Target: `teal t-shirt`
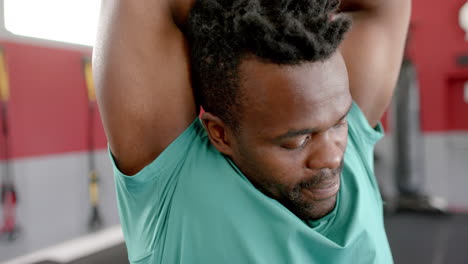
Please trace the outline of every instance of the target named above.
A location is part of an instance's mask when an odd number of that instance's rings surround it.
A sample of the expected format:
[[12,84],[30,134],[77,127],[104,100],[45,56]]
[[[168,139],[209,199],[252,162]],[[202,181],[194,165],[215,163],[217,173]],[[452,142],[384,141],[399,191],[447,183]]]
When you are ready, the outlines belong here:
[[302,221],[277,201],[268,197],[254,187],[229,158],[218,152],[211,144],[200,120],[196,119],[159,157],[134,176],[129,177],[123,174],[114,166],[119,212],[130,262],[141,264],[167,263],[226,264],[252,263],[259,264],[313,263],[328,264],[341,263],[380,264],[393,263],[384,227],[382,201],[373,171],[373,149],[375,144],[383,135],[381,127],[371,128],[357,105],[354,103],[348,116],[349,126],[349,136],[341,179],[341,186],[335,208],[330,214],[317,221]]

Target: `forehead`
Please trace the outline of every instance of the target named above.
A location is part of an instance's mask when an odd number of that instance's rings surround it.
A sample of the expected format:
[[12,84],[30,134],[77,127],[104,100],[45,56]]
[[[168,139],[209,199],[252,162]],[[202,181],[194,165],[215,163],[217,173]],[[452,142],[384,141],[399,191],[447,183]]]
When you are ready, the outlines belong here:
[[279,65],[262,62],[252,58],[244,60],[240,66],[241,88],[243,105],[240,123],[244,130],[254,130],[256,134],[260,135],[264,134],[269,135],[281,133],[293,129],[325,128],[334,125],[342,115],[346,113],[352,101],[349,91],[347,71],[342,56],[338,53],[326,61],[302,64],[291,66]]

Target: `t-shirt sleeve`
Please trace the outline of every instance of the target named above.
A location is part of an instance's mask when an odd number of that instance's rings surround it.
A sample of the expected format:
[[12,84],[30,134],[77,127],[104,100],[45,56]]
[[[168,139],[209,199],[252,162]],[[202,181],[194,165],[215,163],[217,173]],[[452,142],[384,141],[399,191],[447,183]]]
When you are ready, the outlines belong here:
[[144,260],[149,258],[153,251],[155,245],[162,234],[158,234],[155,227],[162,224],[170,206],[170,200],[177,184],[178,168],[182,166],[187,153],[200,137],[203,127],[199,120],[197,119],[178,137],[152,162],[135,175],[131,176],[126,175],[120,171],[117,167],[110,148],[108,148],[110,157],[113,167],[113,171],[115,179],[117,200],[119,210],[119,214],[128,251],[129,259],[132,263],[144,263]]
[[360,156],[364,165],[368,170],[369,179],[376,193],[379,193],[377,181],[374,175],[374,148],[376,143],[384,136],[384,132],[382,124],[380,123],[374,128],[371,127],[362,111],[357,104],[353,102],[352,108],[348,116],[348,129],[349,127],[348,136],[349,134],[348,143],[348,149],[351,145],[355,150],[357,155]]
[[384,132],[382,124],[379,122],[377,126],[374,128],[371,127],[364,114],[356,103],[353,101],[352,107],[348,116],[349,132],[350,136],[354,138],[358,138],[365,147],[373,148],[376,143],[384,137]]

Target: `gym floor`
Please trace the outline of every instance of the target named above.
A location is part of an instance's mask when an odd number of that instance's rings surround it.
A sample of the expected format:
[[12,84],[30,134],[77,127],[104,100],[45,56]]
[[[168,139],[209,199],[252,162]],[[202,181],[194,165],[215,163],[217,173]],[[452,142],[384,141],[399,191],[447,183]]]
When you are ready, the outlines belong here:
[[468,240],[468,214],[459,214],[448,216],[439,216],[417,215],[416,214],[399,214],[386,217],[386,228],[388,237],[394,258],[395,264],[412,264],[416,263],[439,264],[464,264],[468,263],[468,252],[467,248]]
[[[395,263],[398,264],[413,264],[417,263],[432,264],[468,264],[468,251],[466,246],[468,243],[468,214],[457,214],[449,216],[437,216],[406,213],[399,213],[386,217],[386,228]],[[126,251],[124,243],[117,246],[69,263],[67,264],[100,264],[104,263],[121,264],[128,264]],[[54,264],[54,262],[41,262],[36,264]]]

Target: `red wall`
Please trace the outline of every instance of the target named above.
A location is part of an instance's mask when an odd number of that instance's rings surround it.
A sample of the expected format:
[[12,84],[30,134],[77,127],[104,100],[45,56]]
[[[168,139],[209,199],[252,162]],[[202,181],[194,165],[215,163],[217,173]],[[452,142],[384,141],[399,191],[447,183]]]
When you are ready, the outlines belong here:
[[[82,67],[82,59],[86,54],[75,51],[56,49],[6,42],[0,42],[5,51],[10,81],[10,97],[8,119],[10,134],[9,140],[12,158],[20,158],[32,156],[80,151],[88,150],[87,132],[88,122],[88,103],[87,92]],[[102,148],[106,146],[106,142],[99,116],[96,110],[95,133],[97,147]],[[3,140],[0,140],[0,147],[3,148]]]
[[[455,130],[468,131],[468,104],[463,102],[462,83],[468,79],[468,67],[464,68],[457,65],[456,60],[457,56],[464,54],[468,55],[468,43],[464,39],[465,34],[458,24],[458,13],[465,0],[413,0],[412,31],[409,52],[417,67],[420,81],[422,110],[422,124],[424,132],[435,132]],[[459,79],[454,84],[453,79]]]

